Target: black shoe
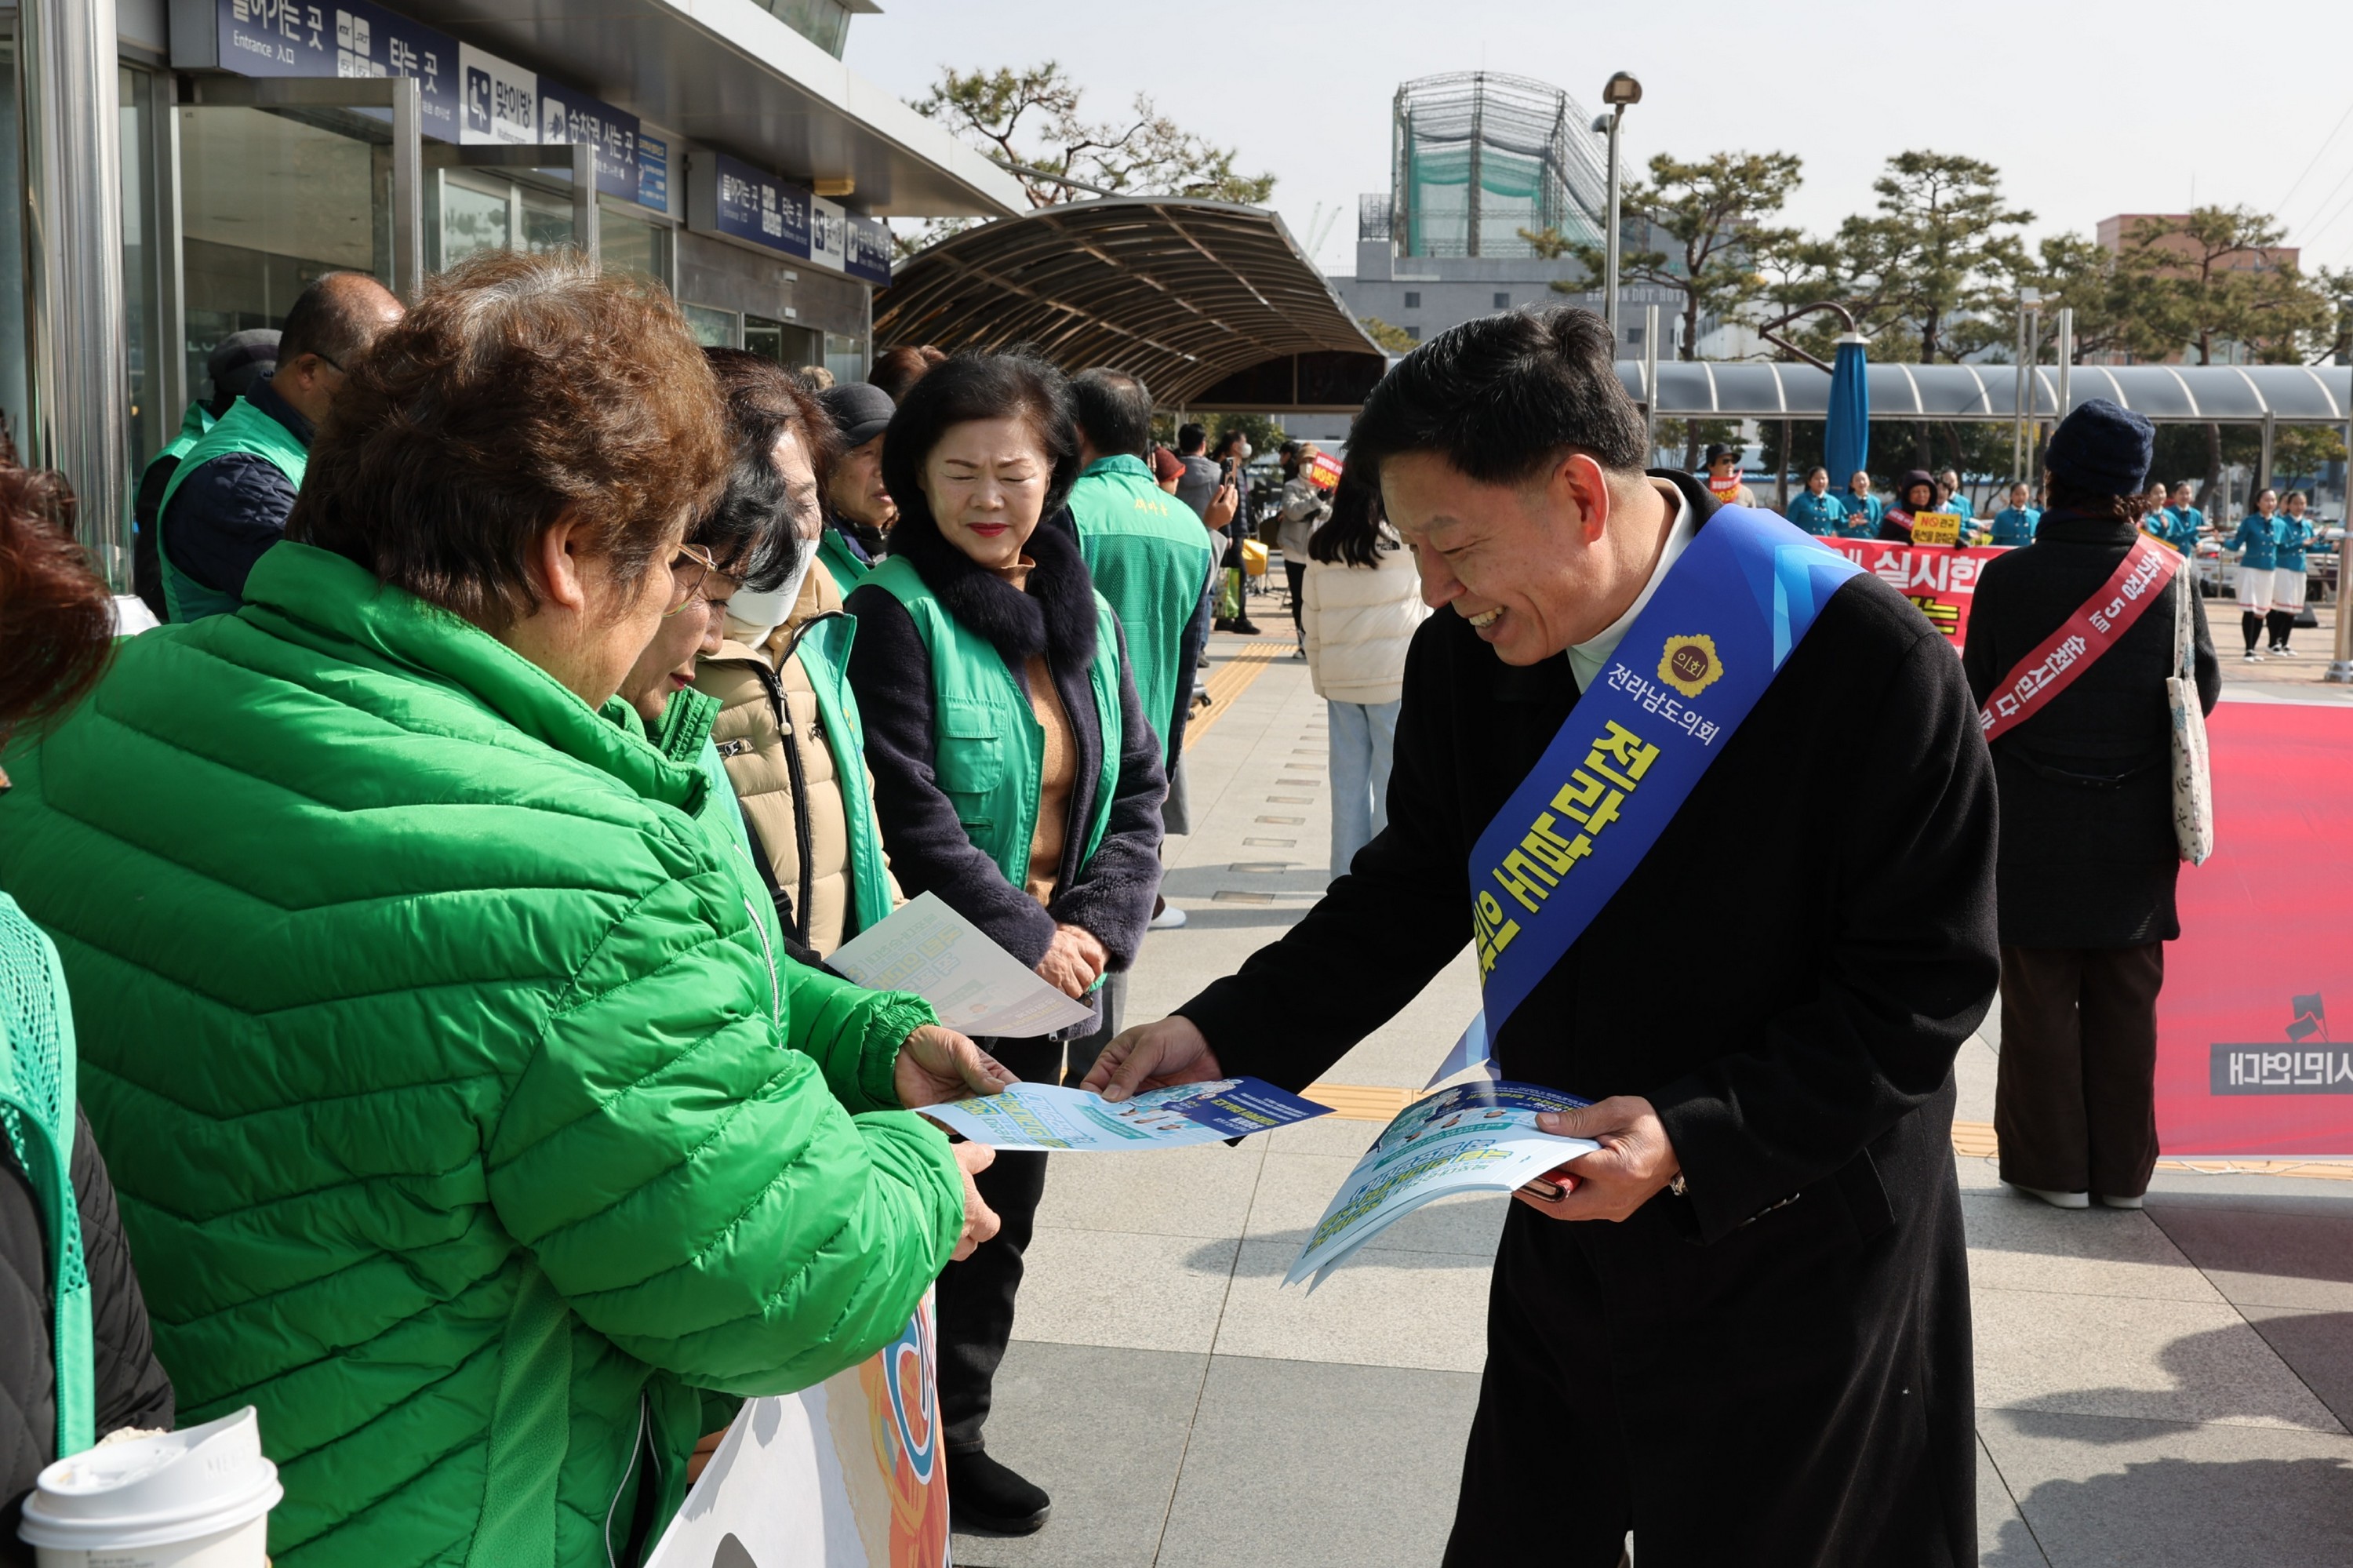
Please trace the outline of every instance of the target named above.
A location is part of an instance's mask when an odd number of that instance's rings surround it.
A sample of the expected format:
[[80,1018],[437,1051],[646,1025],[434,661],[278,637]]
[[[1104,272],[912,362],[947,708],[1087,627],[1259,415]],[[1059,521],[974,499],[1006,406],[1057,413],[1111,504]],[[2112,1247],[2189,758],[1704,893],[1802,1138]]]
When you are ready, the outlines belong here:
[[1050,1497],[1043,1490],[980,1449],[947,1455],[952,1521],[961,1527],[974,1527],[1001,1534],[1024,1535],[1039,1531],[1051,1513]]
[[1219,617],[1213,619],[1212,627],[1213,631],[1230,631],[1234,629],[1235,623],[1232,618]]
[[1229,626],[1229,630],[1239,634],[1248,636],[1261,635],[1261,629],[1247,620],[1238,620]]

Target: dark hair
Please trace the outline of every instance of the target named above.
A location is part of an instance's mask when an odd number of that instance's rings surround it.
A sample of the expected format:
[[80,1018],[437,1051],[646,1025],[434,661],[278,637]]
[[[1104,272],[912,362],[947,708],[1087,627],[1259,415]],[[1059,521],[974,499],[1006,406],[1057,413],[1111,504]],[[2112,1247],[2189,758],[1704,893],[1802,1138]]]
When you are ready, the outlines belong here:
[[1819,474],[1825,478],[1827,482],[1830,477],[1827,468],[1820,464],[1809,469],[1804,477],[1806,482],[1810,482],[1812,477]]
[[1219,435],[1216,444],[1217,452],[1221,455],[1236,443],[1247,440],[1249,432],[1240,425],[1232,425],[1225,428]]
[[1074,421],[1090,444],[1101,454],[1144,457],[1151,446],[1152,399],[1144,381],[1127,373],[1099,366],[1082,373],[1069,383],[1069,398]]
[[897,408],[885,433],[881,477],[900,513],[893,541],[911,527],[936,536],[938,526],[920,482],[930,453],[950,428],[970,421],[1010,418],[1022,419],[1038,438],[1052,467],[1039,524],[1044,525],[1062,506],[1080,469],[1078,439],[1061,373],[1040,358],[1019,352],[1001,354],[961,353],[947,358],[918,382]]
[[1205,428],[1197,423],[1187,423],[1179,427],[1176,432],[1176,450],[1180,456],[1199,453],[1206,445],[1207,434]]
[[[790,522],[795,502],[772,455],[778,438],[791,432],[810,459],[820,497],[839,446],[839,432],[796,376],[764,356],[732,348],[704,348],[726,410],[734,450],[720,500],[688,533],[688,541],[708,548],[725,572],[753,591],[770,591],[781,586],[796,565],[804,544]],[[816,508],[817,496],[799,498]]]
[[1331,511],[1326,522],[1311,535],[1307,553],[1314,561],[1356,567],[1375,567],[1382,547],[1398,548],[1398,542],[1384,525],[1378,485],[1366,476],[1358,463],[1351,461],[1345,466],[1331,502]]
[[1362,461],[1375,482],[1382,460],[1407,452],[1433,451],[1469,479],[1486,483],[1520,483],[1545,472],[1567,451],[1584,451],[1609,472],[1640,474],[1648,445],[1641,414],[1617,377],[1611,336],[1599,314],[1574,307],[1559,306],[1489,315],[1450,328],[1398,361],[1374,388],[1355,425],[1349,453],[1351,466]]
[[496,634],[540,607],[527,562],[534,539],[569,513],[625,588],[638,584],[683,518],[700,517],[717,501],[732,453],[712,370],[666,289],[617,270],[601,274],[577,255],[488,250],[427,281],[413,309],[352,369],[316,439],[285,536],[345,555],[378,577]]
[[2146,491],[2122,495],[2105,494],[2074,484],[2047,471],[2043,487],[2046,510],[2097,518],[2104,517],[2137,522],[2151,510]]
[[356,356],[366,351],[385,328],[380,305],[389,293],[372,276],[355,271],[333,271],[320,276],[302,289],[290,307],[280,334],[277,365],[289,365],[304,354],[314,355],[349,371]]
[[878,355],[866,381],[882,391],[895,402],[902,401],[910,389],[932,370],[950,357],[934,344],[892,346]]
[[5,424],[0,424],[0,741],[16,723],[48,724],[72,708],[100,679],[111,657],[113,620],[109,590],[70,531],[77,501],[64,474],[21,467]]
[[2281,498],[2283,506],[2287,501],[2295,500],[2306,500],[2309,505],[2309,498],[2306,493],[2300,489],[2291,489]]

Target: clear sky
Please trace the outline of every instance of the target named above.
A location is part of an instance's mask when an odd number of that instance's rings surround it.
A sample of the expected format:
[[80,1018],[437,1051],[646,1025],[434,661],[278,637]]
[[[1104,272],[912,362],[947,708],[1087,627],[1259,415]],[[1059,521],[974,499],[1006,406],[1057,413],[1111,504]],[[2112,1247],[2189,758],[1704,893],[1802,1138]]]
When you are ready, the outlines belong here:
[[1390,102],[1398,81],[1440,71],[1492,69],[1562,85],[1591,113],[1612,70],[1631,70],[1646,91],[1625,122],[1630,164],[1662,151],[1692,158],[1722,149],[1788,150],[1804,158],[1806,178],[1788,217],[1818,233],[1872,203],[1871,184],[1885,157],[1911,147],[1963,154],[1998,165],[2010,198],[2037,213],[2033,232],[2090,228],[2105,215],[2243,203],[2284,216],[2307,266],[2353,264],[2353,21],[2346,0],[1976,0],[1913,7],[1851,0],[1681,0],[1606,5],[1586,0],[1362,0],[1312,5],[1286,0],[1199,0],[1177,7],[1096,0],[881,0],[885,14],[854,18],[846,61],[902,97],[919,97],[946,62],[968,69],[1059,58],[1086,88],[1089,114],[1110,119],[1143,90],[1183,126],[1240,151],[1241,166],[1279,175],[1273,203],[1303,244],[1322,212],[1339,211],[1315,257],[1327,270],[1352,270],[1356,196],[1387,188]]

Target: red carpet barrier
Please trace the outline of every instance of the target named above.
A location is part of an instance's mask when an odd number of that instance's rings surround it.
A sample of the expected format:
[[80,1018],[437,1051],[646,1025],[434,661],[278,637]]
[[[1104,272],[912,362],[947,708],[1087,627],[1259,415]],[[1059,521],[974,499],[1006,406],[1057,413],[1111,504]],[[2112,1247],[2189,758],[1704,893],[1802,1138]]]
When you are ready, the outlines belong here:
[[[2182,938],[2168,946],[2158,1012],[2159,1046],[2155,1095],[2161,1147],[2167,1156],[2232,1156],[2274,1159],[2353,1155],[2353,707],[2224,702],[2211,719],[2217,851],[2202,867],[2183,866],[2178,889]],[[2348,1042],[2333,1043],[2326,1003],[2334,999]]]

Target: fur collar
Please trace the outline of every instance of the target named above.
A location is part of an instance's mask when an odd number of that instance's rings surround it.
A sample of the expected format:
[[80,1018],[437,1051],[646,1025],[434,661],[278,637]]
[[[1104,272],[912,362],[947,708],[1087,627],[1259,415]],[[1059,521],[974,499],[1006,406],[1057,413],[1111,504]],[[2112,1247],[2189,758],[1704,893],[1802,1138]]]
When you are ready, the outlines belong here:
[[1042,652],[1057,677],[1082,673],[1095,658],[1097,623],[1092,579],[1074,540],[1057,517],[1048,517],[1033,532],[1023,551],[1035,562],[1025,593],[974,562],[931,528],[902,528],[893,534],[893,553],[904,556],[959,622],[985,638],[1015,667]]

